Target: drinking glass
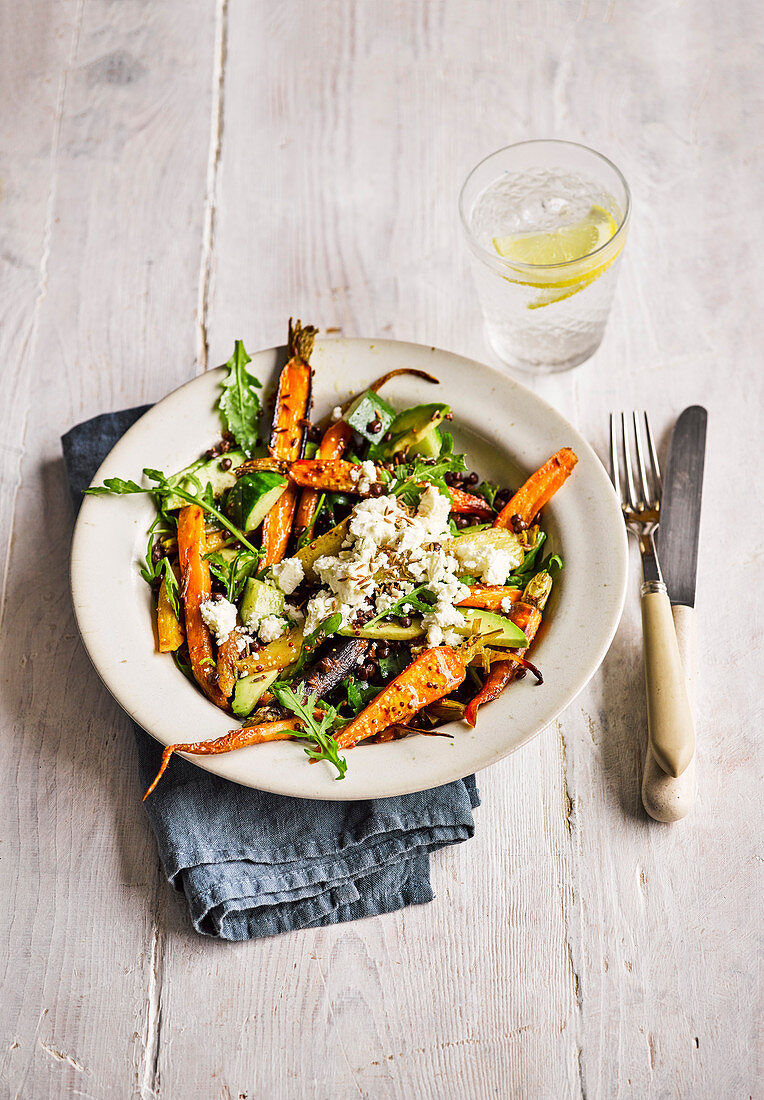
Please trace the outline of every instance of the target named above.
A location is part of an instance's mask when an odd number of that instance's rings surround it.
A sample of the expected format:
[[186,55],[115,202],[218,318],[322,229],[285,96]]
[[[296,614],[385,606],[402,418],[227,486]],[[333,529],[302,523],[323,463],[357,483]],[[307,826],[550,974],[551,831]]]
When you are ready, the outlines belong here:
[[474,278],[483,313],[487,342],[504,364],[519,370],[538,372],[562,371],[581,364],[599,347],[609,313],[628,229],[631,201],[626,179],[610,160],[588,147],[567,141],[537,140],[511,145],[488,156],[475,167],[465,181],[459,200],[460,215],[470,250]]

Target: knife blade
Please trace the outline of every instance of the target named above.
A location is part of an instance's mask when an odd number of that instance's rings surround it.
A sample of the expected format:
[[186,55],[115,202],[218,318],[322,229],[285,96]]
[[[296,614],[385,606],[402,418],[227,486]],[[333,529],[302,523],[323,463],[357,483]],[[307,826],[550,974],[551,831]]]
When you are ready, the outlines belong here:
[[672,605],[695,606],[695,596],[707,420],[707,410],[700,406],[690,406],[683,411],[676,423],[672,434],[663,486],[658,533],[658,548],[660,565]]

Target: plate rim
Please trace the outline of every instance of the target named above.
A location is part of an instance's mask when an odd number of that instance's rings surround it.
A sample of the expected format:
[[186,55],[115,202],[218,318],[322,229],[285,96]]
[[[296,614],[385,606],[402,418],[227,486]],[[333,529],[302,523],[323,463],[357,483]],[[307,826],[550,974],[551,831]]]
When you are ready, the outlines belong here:
[[[500,745],[458,774],[440,774],[428,784],[403,782],[364,793],[354,789],[351,794],[345,793],[345,781],[317,792],[299,789],[300,783],[263,782],[262,775],[256,781],[231,774],[227,756],[196,757],[183,753],[178,755],[204,770],[246,786],[274,793],[315,800],[363,800],[420,792],[464,777],[475,771],[489,767],[525,746],[556,720],[584,689],[601,666],[621,621],[628,583],[628,546],[626,529],[620,517],[620,504],[601,460],[587,439],[549,402],[521,382],[489,364],[432,345],[386,339],[323,336],[316,341],[314,361],[329,347],[362,348],[365,353],[378,349],[404,354],[445,356],[455,365],[487,371],[501,387],[520,393],[543,413],[559,422],[560,430],[572,433],[572,446],[594,460],[609,487],[612,502],[618,513],[621,535],[610,549],[614,552],[613,579],[618,586],[608,626],[602,632],[600,643],[584,670],[576,677],[553,712],[518,736],[509,747]],[[121,708],[161,745],[171,744],[137,717],[135,704],[118,692],[97,644],[83,625],[88,598],[82,598],[86,580],[88,532],[99,498],[87,497],[82,501],[73,532],[70,556],[70,587],[78,630],[88,656],[102,682]],[[129,446],[131,437],[145,430],[144,421],[163,405],[189,389],[194,388],[224,368],[217,367],[198,375],[175,388],[154,404],[123,434],[99,466],[91,485],[103,482],[115,452]],[[258,359],[273,358],[276,363],[286,350],[282,344],[252,352],[252,365],[256,369]],[[231,726],[237,719],[219,712]],[[365,746],[358,748],[379,750],[382,746]],[[348,776],[356,753],[349,759]],[[414,739],[391,743],[401,746]],[[506,454],[514,456],[509,447]]]

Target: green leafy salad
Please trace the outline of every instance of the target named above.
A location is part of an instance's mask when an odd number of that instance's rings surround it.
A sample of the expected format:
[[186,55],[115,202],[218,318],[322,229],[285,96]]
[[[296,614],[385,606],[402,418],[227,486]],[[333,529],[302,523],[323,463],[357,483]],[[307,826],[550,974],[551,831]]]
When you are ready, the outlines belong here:
[[435,387],[437,378],[405,366],[386,374],[317,421],[312,420],[313,372],[310,363],[316,329],[289,321],[288,361],[281,371],[267,428],[259,382],[241,340],[225,366],[219,401],[222,437],[194,462],[176,474],[145,468],[142,482],[112,478],[87,493],[150,494],[157,505],[141,573],[155,595],[157,647],[217,706],[243,722],[223,738],[168,746],[154,788],[175,751],[206,755],[276,740],[297,739],[311,761],[325,761],[340,780],[348,767],[343,753],[361,742],[377,743],[407,736],[453,736],[456,721],[475,726],[478,709],[530,670],[540,684],[542,675],[527,657],[562,559],[549,551],[540,511],[575,468],[576,455],[563,447],[515,490],[483,480],[453,447],[451,406],[437,401],[399,409],[394,399],[396,377],[412,375]]

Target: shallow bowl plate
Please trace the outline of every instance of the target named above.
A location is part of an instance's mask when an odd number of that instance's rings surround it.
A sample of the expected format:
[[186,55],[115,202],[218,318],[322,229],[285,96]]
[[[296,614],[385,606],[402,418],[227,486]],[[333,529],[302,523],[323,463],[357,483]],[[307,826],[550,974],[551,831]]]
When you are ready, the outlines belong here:
[[[539,688],[529,676],[513,685],[501,699],[481,709],[476,730],[452,723],[453,737],[414,737],[382,745],[360,746],[349,752],[346,779],[337,783],[328,764],[310,764],[298,742],[278,742],[218,756],[187,757],[199,766],[235,782],[285,795],[322,799],[362,799],[391,796],[435,787],[495,763],[533,738],[577,696],[603,660],[622,614],[627,574],[626,534],[620,508],[607,474],[591,447],[560,414],[524,386],[487,366],[434,348],[398,342],[341,339],[317,341],[313,359],[317,418],[391,368],[408,366],[426,370],[441,379],[438,388],[412,376],[395,378],[384,390],[386,398],[398,407],[437,399],[450,403],[454,410],[453,428],[457,449],[466,448],[469,465],[489,480],[514,487],[561,446],[572,446],[580,459],[574,474],[544,512],[550,547],[563,555],[566,567],[556,583],[533,654],[546,679]],[[155,653],[150,591],[137,572],[153,513],[150,497],[102,497],[84,499],[74,534],[71,562],[73,602],[83,642],[104,684],[130,716],[163,745],[217,738],[237,722],[214,707],[176,668],[170,656]],[[216,404],[224,371],[218,368],[192,380],[153,407],[118,442],[99,469],[94,485],[113,475],[140,481],[144,466],[172,472],[186,466],[221,436]],[[284,360],[283,348],[257,352],[250,367],[269,390]]]

